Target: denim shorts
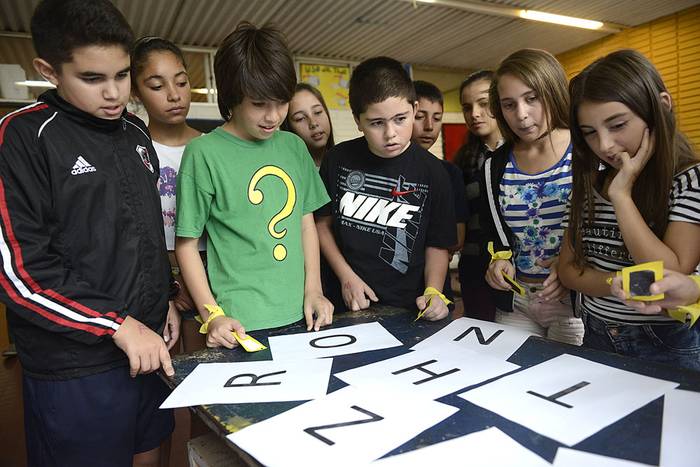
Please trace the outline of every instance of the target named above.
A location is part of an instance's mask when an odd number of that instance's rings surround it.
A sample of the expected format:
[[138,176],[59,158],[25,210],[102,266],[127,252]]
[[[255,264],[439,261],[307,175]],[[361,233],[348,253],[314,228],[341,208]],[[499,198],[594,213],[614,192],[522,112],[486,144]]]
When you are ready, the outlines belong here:
[[131,467],[134,454],[148,451],[159,446],[173,432],[174,422],[172,410],[160,410],[159,407],[170,391],[156,373],[130,378],[128,367],[119,367],[102,373],[66,380],[43,380],[24,375],[23,380],[28,467]]
[[585,333],[583,343],[585,347],[616,353],[622,355],[639,358],[680,368],[700,371],[700,324],[690,327],[686,324],[678,323],[646,325],[632,325],[610,322],[595,317],[588,313],[584,313]]

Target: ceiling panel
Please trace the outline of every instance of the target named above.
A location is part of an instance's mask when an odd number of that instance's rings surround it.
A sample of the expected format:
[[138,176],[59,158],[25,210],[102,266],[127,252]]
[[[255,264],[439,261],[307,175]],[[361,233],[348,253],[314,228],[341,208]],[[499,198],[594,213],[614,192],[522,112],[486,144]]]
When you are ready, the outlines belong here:
[[[215,48],[243,19],[258,25],[271,21],[284,32],[294,55],[351,61],[359,61],[370,56],[388,55],[416,66],[463,70],[494,66],[505,55],[521,47],[540,47],[555,53],[563,52],[605,36],[607,32],[597,32],[533,22],[507,17],[480,14],[449,6],[393,0],[113,0],[114,4],[123,12],[138,37],[145,35],[160,35],[182,45]],[[700,0],[618,0],[491,0],[479,3],[505,7],[527,8],[633,26],[700,4]],[[28,35],[31,14],[39,0],[0,0],[0,30],[7,33]],[[0,37],[0,62],[14,60],[24,63],[31,60],[31,46],[8,37]]]

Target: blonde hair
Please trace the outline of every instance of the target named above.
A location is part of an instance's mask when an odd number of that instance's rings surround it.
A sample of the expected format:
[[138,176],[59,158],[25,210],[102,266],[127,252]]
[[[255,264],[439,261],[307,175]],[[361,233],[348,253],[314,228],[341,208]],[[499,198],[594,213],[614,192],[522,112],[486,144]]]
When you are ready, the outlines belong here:
[[520,139],[509,127],[502,111],[498,87],[499,79],[505,75],[513,76],[521,81],[535,92],[543,107],[547,123],[548,131],[569,128],[569,96],[566,75],[561,65],[554,56],[544,50],[536,49],[521,49],[504,58],[497,68],[490,86],[489,93],[490,108],[506,141],[514,143]]

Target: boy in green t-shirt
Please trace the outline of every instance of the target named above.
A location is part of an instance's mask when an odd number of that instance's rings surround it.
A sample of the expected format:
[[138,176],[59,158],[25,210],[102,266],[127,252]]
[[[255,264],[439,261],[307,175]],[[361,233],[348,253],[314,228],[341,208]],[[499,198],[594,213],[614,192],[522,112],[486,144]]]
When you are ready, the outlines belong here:
[[[243,337],[245,331],[283,326],[305,317],[308,330],[317,329],[332,322],[333,305],[322,294],[319,270],[319,245],[312,212],[330,200],[304,143],[295,135],[277,130],[285,118],[296,84],[293,60],[281,34],[273,29],[265,27],[259,29],[248,23],[242,23],[223,42],[216,53],[214,66],[218,92],[218,105],[225,123],[211,133],[191,140],[184,153],[177,183],[176,255],[185,280],[200,314],[207,324],[207,345],[232,348],[237,344],[232,331]],[[206,228],[208,239],[208,264],[205,272],[197,247],[197,241]],[[210,312],[205,305],[221,306],[226,316]]]

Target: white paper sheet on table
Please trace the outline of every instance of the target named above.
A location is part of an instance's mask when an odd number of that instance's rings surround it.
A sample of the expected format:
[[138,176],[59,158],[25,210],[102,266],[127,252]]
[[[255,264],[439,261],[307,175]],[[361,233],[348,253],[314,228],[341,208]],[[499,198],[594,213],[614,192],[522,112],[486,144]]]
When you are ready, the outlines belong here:
[[700,393],[681,390],[673,390],[665,393],[661,442],[660,467],[688,467],[700,464],[700,459],[695,449],[698,438],[698,428],[700,424]]
[[285,362],[271,361],[228,363],[216,363],[200,364],[182,381],[160,407],[169,408],[218,403],[241,403],[310,400],[326,395],[333,360],[318,360]]
[[604,456],[587,452],[560,447],[557,452],[553,464],[554,467],[652,467],[651,465],[639,463],[632,461]]
[[432,400],[517,369],[517,365],[448,343],[436,347],[430,346],[395,357],[335,374],[334,376],[351,385],[360,388],[400,395],[406,394],[417,397],[423,397]]
[[457,408],[429,400],[400,397],[392,397],[360,390],[352,387],[346,387],[322,398],[301,405],[281,414],[245,428],[228,436],[231,441],[254,457],[262,464],[271,467],[292,465],[294,460],[305,467],[320,466],[356,466],[366,464],[382,456],[455,413]]
[[551,465],[539,456],[524,447],[498,429],[494,427],[485,430],[473,433],[412,451],[379,460],[370,465],[381,467],[425,467],[429,466],[452,467],[475,466],[504,467],[546,467]]
[[[461,394],[462,398],[548,437],[570,446],[583,440],[661,396],[679,384],[629,372],[590,361],[566,353],[555,358]],[[552,402],[545,397],[557,400]]]
[[328,357],[400,346],[403,344],[377,322],[374,322],[324,330],[316,332],[308,332],[270,337],[269,342],[273,360],[293,360]]
[[524,343],[531,334],[521,329],[505,325],[468,318],[459,318],[431,336],[411,347],[415,350],[438,346],[448,342],[474,351],[485,352],[496,358],[507,359]]

